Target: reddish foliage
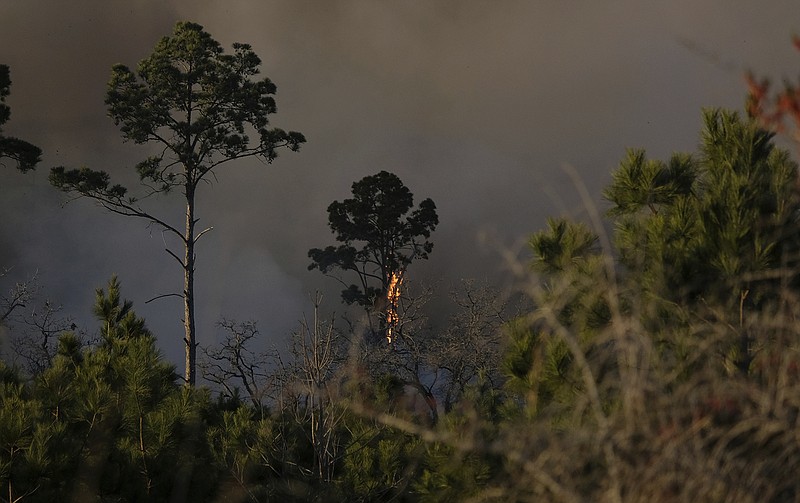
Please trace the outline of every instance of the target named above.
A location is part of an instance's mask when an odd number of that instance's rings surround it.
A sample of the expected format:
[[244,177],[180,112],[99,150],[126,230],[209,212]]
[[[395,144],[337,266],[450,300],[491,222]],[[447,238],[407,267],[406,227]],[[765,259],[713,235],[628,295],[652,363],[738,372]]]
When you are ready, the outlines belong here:
[[[770,96],[770,82],[768,78],[757,79],[751,72],[747,72],[745,79],[748,90],[746,109],[748,115],[760,121],[764,127],[779,132],[786,132],[786,123],[791,121],[794,127],[793,138],[800,144],[800,83],[797,87],[787,83],[782,90]],[[792,41],[793,46],[800,52],[800,36],[793,36]]]

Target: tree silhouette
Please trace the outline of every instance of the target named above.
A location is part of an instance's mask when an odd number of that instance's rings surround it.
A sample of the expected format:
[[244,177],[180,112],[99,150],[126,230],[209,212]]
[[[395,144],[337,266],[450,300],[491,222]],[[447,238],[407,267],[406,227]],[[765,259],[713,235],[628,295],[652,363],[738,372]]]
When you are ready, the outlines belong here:
[[348,304],[357,304],[369,309],[379,307],[378,311],[386,311],[386,316],[390,316],[391,307],[384,304],[392,287],[397,288],[408,265],[415,259],[427,259],[434,245],[428,239],[439,222],[435,204],[430,198],[423,200],[414,210],[413,195],[396,175],[382,170],[377,175],[368,176],[352,185],[352,198],[333,202],[328,207],[329,227],[341,244],[323,249],[316,248],[309,250],[308,255],[312,260],[308,270],[318,269],[324,274],[329,274],[336,270],[354,272],[359,282],[350,284],[337,277],[346,287],[342,292],[342,298]]
[[41,150],[37,147],[25,141],[16,138],[3,135],[2,126],[10,119],[10,107],[4,102],[10,93],[11,78],[9,66],[0,64],[0,162],[5,158],[10,159],[16,163],[17,169],[24,172],[34,169],[36,165],[40,160],[41,154]]
[[[185,382],[191,386],[195,384],[196,346],[194,279],[196,242],[212,228],[197,231],[196,198],[201,183],[210,183],[216,180],[216,170],[222,165],[234,160],[251,157],[272,163],[281,147],[296,151],[305,140],[302,134],[269,127],[268,116],[277,111],[273,96],[277,87],[268,79],[252,80],[259,72],[260,60],[247,44],[233,43],[233,54],[224,54],[221,46],[198,23],[178,22],[171,37],[163,37],[151,55],[140,62],[135,73],[122,64],[114,66],[106,98],[109,114],[121,129],[123,138],[139,144],[150,143],[158,145],[159,153],[139,163],[135,168],[146,191],[143,198],[130,197],[125,187],[111,183],[109,173],[85,168],[68,170],[63,167],[52,168],[50,178],[52,184],[61,190],[92,199],[111,212],[121,215],[142,218],[161,227],[179,241],[183,255],[166,250],[180,265],[185,275],[182,296],[184,303]],[[169,224],[168,220],[141,206],[142,199],[179,190],[185,201],[185,222],[183,228]],[[255,134],[257,140],[251,143],[250,134]]]

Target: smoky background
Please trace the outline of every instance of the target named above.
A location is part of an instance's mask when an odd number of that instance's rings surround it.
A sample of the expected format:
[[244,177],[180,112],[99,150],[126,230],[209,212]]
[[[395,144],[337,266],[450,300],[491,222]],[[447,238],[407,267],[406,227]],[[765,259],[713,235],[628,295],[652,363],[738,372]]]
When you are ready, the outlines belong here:
[[[497,250],[509,250],[526,259],[525,240],[551,215],[585,216],[585,207],[563,166],[573,166],[602,211],[600,191],[628,147],[643,147],[652,158],[664,158],[674,150],[694,151],[702,106],[741,109],[746,91],[741,77],[747,68],[777,76],[796,59],[788,41],[794,29],[790,1],[758,6],[743,2],[674,2],[653,7],[635,2],[556,4],[504,1],[498,6],[480,2],[407,2],[402,4],[351,2],[104,2],[86,0],[75,2],[3,2],[0,6],[0,62],[11,66],[11,116],[5,131],[42,147],[44,158],[36,172],[23,175],[4,167],[0,184],[0,266],[12,269],[3,282],[37,276],[44,292],[89,333],[96,329],[90,313],[95,291],[115,273],[172,362],[182,358],[179,300],[144,301],[180,289],[180,272],[165,253],[160,230],[133,219],[116,218],[85,201],[69,202],[47,183],[48,168],[59,165],[107,170],[121,183],[133,186],[132,166],[148,155],[148,147],[124,143],[102,104],[112,64],[136,65],[179,19],[198,22],[228,50],[233,42],[250,43],[263,62],[261,71],[279,86],[273,126],[304,132],[308,140],[299,154],[283,154],[271,165],[240,161],[219,172],[219,183],[203,188],[197,202],[201,227],[215,227],[198,248],[197,283],[198,333],[201,345],[215,342],[220,317],[258,320],[265,347],[281,346],[310,304],[308,295],[323,290],[326,310],[339,310],[339,284],[307,269],[307,250],[334,243],[326,224],[328,203],[348,197],[352,182],[381,170],[395,172],[419,199],[435,200],[441,223],[431,238],[436,245],[429,261],[412,264],[407,279],[441,285],[428,310],[433,323],[445,323],[450,307],[446,292],[462,279],[473,278],[509,288],[511,279]],[[153,201],[171,218],[182,218],[177,199]]]

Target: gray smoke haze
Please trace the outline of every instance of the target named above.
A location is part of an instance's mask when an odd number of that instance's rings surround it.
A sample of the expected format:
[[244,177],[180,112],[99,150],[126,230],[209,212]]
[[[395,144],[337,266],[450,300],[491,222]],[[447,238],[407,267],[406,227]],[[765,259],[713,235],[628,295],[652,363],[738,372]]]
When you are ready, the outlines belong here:
[[[308,269],[307,249],[332,243],[325,207],[333,200],[348,197],[351,182],[384,169],[396,173],[419,199],[431,197],[439,207],[440,221],[430,262],[412,265],[411,277],[448,285],[462,278],[485,278],[503,284],[502,265],[494,246],[518,246],[551,215],[583,216],[583,206],[562,166],[574,166],[600,205],[600,192],[627,147],[645,147],[653,158],[675,152],[695,149],[701,107],[741,108],[745,92],[741,74],[748,68],[778,77],[792,73],[798,60],[789,39],[797,29],[796,2],[695,1],[655,2],[406,1],[402,2],[320,1],[31,1],[0,0],[0,62],[12,66],[11,119],[5,131],[41,146],[45,159],[36,173],[24,175],[0,167],[0,266],[12,267],[17,280],[38,270],[47,294],[63,303],[68,311],[87,318],[95,290],[116,272],[123,283],[123,293],[149,321],[168,357],[180,362],[182,332],[176,298],[144,303],[147,299],[180,289],[180,272],[164,252],[161,232],[140,222],[107,214],[83,200],[70,203],[47,184],[47,171],[55,165],[109,170],[117,180],[132,181],[129,168],[148,154],[146,148],[123,143],[102,102],[112,64],[135,66],[180,19],[198,22],[228,49],[234,41],[249,43],[263,60],[263,70],[278,86],[275,126],[302,131],[309,141],[298,154],[285,153],[271,166],[240,161],[219,174],[220,182],[200,193],[200,225],[215,228],[198,250],[199,341],[212,342],[219,316],[259,320],[268,344],[278,344],[308,308],[307,295],[317,289],[327,290],[329,310],[337,308],[337,284]],[[164,200],[163,209],[181,218],[174,201]]]

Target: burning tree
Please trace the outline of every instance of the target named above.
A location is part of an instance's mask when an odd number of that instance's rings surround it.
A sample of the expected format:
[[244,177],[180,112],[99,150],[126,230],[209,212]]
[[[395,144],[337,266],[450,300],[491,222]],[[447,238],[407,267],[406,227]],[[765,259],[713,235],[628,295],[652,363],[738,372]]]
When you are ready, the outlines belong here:
[[398,309],[403,278],[402,274],[398,272],[394,272],[391,276],[387,290],[386,299],[386,336],[388,344],[392,343],[399,324],[399,318]]
[[[434,245],[428,239],[438,223],[435,204],[430,198],[423,200],[414,210],[413,195],[396,175],[382,170],[377,175],[368,176],[352,185],[353,198],[333,202],[328,208],[330,227],[340,245],[311,249],[307,255],[312,259],[309,270],[318,269],[324,274],[334,277],[346,287],[342,292],[342,298],[348,304],[362,305],[368,312],[378,312],[381,316],[381,330],[390,345],[398,334],[400,290],[407,267],[414,259],[427,259]],[[335,270],[355,272],[358,282],[349,284],[339,276],[332,274]]]

